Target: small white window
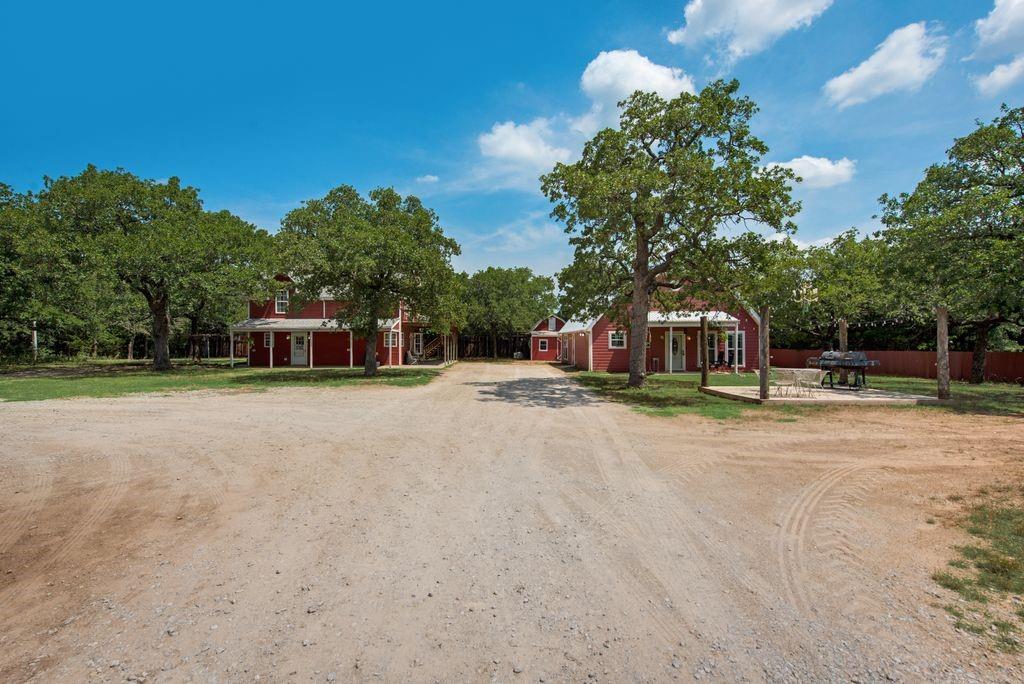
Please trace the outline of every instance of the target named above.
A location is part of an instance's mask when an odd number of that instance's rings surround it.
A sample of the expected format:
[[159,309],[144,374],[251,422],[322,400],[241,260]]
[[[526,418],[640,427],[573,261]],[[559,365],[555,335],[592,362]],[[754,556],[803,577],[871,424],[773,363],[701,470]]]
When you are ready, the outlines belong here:
[[626,349],[626,335],[625,331],[617,330],[619,331],[611,331],[608,333],[609,339],[609,349]]
[[384,343],[386,348],[399,347],[399,333],[396,331],[390,331],[385,333]]
[[263,343],[264,348],[270,348],[272,343],[272,333],[268,332],[264,332]]
[[738,342],[739,346],[738,353],[738,361],[737,363],[736,344],[736,333],[727,333],[727,358],[730,366],[735,364],[741,367],[745,367],[745,331],[738,331]]
[[553,316],[548,318],[548,331],[555,331],[557,326],[556,325],[556,318],[557,317]]
[[541,352],[548,352],[548,339],[540,339],[538,345],[538,350]]
[[275,313],[280,314],[287,313],[289,306],[289,294],[287,290],[283,290],[276,293],[275,304]]

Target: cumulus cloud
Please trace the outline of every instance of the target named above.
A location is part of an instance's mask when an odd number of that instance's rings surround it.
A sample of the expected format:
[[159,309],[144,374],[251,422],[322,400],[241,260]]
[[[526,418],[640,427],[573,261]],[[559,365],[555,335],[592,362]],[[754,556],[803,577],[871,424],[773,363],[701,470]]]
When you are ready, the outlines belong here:
[[431,174],[427,174],[418,177],[414,180],[418,183],[423,184],[434,184],[439,181],[439,177],[435,175]]
[[568,160],[570,153],[568,149],[553,144],[550,120],[545,118],[538,118],[526,124],[518,124],[512,121],[494,124],[489,132],[481,134],[478,138],[478,143],[481,154],[485,157],[537,169],[548,169],[556,162]]
[[573,119],[572,128],[589,136],[603,127],[614,125],[618,119],[618,103],[637,90],[657,93],[666,98],[673,98],[684,92],[695,93],[694,81],[679,68],[656,64],[635,50],[603,51],[586,66],[580,81],[581,89],[591,101],[591,108],[587,113]]
[[668,33],[668,40],[672,43],[692,47],[707,41],[713,41],[723,45],[729,62],[763,51],[782,35],[792,30],[810,25],[815,19],[831,6],[834,0],[690,0],[684,10],[685,25]]
[[771,165],[789,169],[802,179],[802,186],[810,188],[826,188],[849,182],[855,174],[856,162],[845,157],[835,161],[820,157],[815,157],[804,155],[787,162],[777,163]]
[[979,43],[979,53],[993,55],[1004,55],[1010,53],[1018,53],[1024,51],[1024,0],[995,0],[993,8],[987,16],[975,22],[975,28]]
[[1013,84],[1024,79],[1024,55],[1018,57],[1009,63],[996,66],[990,73],[975,78],[975,84],[979,92],[986,97],[991,97],[1001,92]]
[[887,37],[867,60],[827,82],[824,91],[830,102],[841,109],[868,101],[889,93],[899,91],[916,91],[936,73],[946,54],[946,39],[923,21],[896,30]]

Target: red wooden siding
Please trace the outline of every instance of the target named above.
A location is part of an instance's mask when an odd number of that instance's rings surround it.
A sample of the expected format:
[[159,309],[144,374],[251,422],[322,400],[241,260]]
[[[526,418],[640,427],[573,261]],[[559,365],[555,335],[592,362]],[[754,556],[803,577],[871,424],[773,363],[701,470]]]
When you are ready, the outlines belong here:
[[318,331],[313,333],[312,348],[312,358],[314,366],[348,366],[350,360],[349,355],[350,333],[346,331],[334,332]]
[[[880,366],[869,371],[877,374],[907,377],[936,378],[936,351],[898,351],[884,350],[865,352],[870,360],[879,360]],[[985,377],[989,380],[1016,382],[1024,381],[1024,352],[991,352],[986,355]],[[808,358],[820,355],[821,350],[805,350],[771,349],[771,365],[778,367],[804,367]],[[972,358],[971,352],[950,352],[950,374],[952,379],[961,380],[969,380]]]
[[[558,359],[558,351],[560,344],[559,338],[555,336],[534,336],[531,340],[531,359],[537,361],[554,361]],[[548,345],[547,351],[540,351],[540,340],[546,340]]]

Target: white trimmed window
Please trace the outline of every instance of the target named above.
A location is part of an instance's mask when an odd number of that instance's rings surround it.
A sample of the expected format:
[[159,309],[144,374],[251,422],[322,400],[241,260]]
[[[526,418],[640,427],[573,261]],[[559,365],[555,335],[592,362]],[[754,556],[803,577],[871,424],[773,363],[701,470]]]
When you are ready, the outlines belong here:
[[264,332],[263,343],[264,348],[270,348],[272,341],[272,333],[268,332]]
[[[730,366],[735,363],[734,356],[736,352],[735,348],[736,342],[735,337],[737,333],[727,333],[727,353]],[[742,367],[746,366],[745,361],[745,331],[738,331],[739,340],[738,359],[738,365]]]
[[610,349],[625,349],[627,345],[626,340],[626,335],[625,331],[619,330],[614,331],[609,331],[608,336],[608,344]]
[[557,326],[556,323],[556,316],[551,316],[548,320],[547,326],[549,331],[555,331]]
[[541,352],[548,352],[548,339],[540,339],[538,343],[538,350]]
[[399,332],[395,331],[389,331],[385,333],[384,342],[384,346],[387,348],[400,347],[399,336]]
[[275,313],[280,314],[287,313],[289,306],[289,294],[287,290],[282,290],[277,293],[275,299]]

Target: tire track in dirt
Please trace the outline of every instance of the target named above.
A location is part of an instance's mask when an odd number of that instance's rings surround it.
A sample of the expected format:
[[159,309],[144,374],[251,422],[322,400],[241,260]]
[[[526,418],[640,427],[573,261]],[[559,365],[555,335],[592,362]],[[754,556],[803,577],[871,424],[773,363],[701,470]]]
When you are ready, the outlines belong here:
[[[812,615],[808,585],[813,583],[806,570],[808,546],[812,541],[811,528],[824,527],[829,533],[821,545],[829,551],[833,559],[841,565],[857,562],[855,550],[849,543],[848,531],[855,525],[856,512],[854,506],[867,495],[867,486],[851,487],[851,480],[868,470],[870,466],[855,464],[846,464],[829,469],[803,488],[781,516],[776,544],[776,558],[786,599],[800,614]],[[830,584],[829,591],[836,592],[836,587]],[[835,579],[830,573],[829,580]]]
[[[18,503],[19,512],[4,516],[0,521],[0,554],[4,553],[14,545],[27,530],[36,513],[43,507],[52,490],[53,482],[53,470],[54,464],[51,458],[31,460],[31,466],[36,469],[31,475],[23,480],[24,484],[18,485],[29,493],[28,500]],[[4,474],[5,479],[11,476]]]

